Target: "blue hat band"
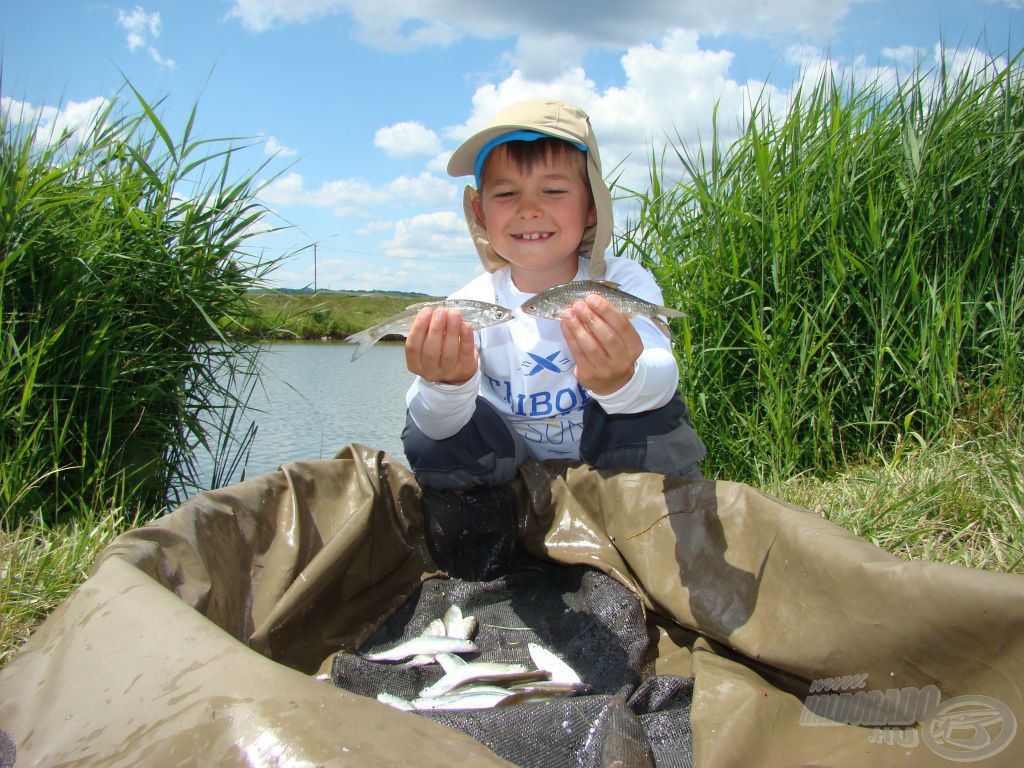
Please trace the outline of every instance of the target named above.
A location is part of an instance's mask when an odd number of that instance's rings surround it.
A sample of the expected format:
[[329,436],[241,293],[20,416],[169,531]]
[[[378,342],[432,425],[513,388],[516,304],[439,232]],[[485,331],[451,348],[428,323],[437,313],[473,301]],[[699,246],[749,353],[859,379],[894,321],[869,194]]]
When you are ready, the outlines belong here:
[[[502,144],[513,141],[533,141],[543,138],[559,138],[541,132],[529,130],[516,130],[498,136],[486,143],[479,151],[476,159],[474,172],[476,187],[480,188],[483,167],[489,153],[496,147]],[[586,145],[569,140],[569,143],[582,151],[587,152]]]

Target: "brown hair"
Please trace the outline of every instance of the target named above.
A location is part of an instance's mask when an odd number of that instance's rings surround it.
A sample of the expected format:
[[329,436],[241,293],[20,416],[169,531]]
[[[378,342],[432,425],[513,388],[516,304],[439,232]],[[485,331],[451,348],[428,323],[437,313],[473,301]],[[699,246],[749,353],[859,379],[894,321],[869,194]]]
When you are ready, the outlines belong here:
[[579,169],[589,192],[590,188],[585,153],[566,141],[552,137],[544,137],[531,141],[513,140],[495,147],[484,162],[480,180],[480,191],[482,191],[486,180],[488,164],[496,152],[505,152],[510,161],[520,173],[529,173],[537,163],[568,156]]

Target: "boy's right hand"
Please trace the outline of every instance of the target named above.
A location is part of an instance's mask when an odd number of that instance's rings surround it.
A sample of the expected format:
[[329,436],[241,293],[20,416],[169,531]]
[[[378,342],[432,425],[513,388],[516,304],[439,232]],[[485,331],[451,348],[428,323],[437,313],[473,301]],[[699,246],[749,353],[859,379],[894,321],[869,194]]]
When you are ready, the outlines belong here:
[[479,359],[473,336],[472,326],[462,320],[460,312],[443,309],[433,309],[428,307],[420,310],[413,322],[406,339],[405,347],[407,367],[409,371],[431,382],[458,385],[465,383],[476,373]]

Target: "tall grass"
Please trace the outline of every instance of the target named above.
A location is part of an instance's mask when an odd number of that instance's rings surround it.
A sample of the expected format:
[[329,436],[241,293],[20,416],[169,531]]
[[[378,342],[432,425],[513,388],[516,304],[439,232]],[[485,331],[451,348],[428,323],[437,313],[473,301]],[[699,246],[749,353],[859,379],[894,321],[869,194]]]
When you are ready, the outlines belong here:
[[0,513],[8,526],[37,515],[51,521],[114,506],[160,511],[171,488],[191,472],[192,445],[217,438],[216,427],[230,417],[219,404],[230,401],[229,373],[252,360],[253,348],[222,336],[215,321],[244,313],[247,290],[257,284],[270,265],[243,259],[241,248],[264,211],[253,201],[253,173],[235,179],[229,170],[234,149],[229,141],[197,139],[192,134],[197,108],[193,106],[179,138],[174,140],[152,106],[129,85],[128,110],[119,96],[86,127],[40,140],[36,125],[15,114],[0,114],[0,387]]
[[1024,79],[1015,57],[1009,66],[983,77],[919,71],[895,87],[839,82],[828,76],[796,93],[785,114],[774,115],[768,102],[756,103],[739,139],[725,148],[714,135],[707,150],[678,144],[672,149],[684,172],[679,183],[666,182],[662,159],[653,158],[650,190],[637,195],[641,211],[619,241],[622,248],[636,252],[656,274],[669,302],[688,313],[676,326],[683,387],[709,452],[707,474],[763,484],[810,470],[828,474],[849,462],[884,453],[904,435],[915,434],[929,442],[971,403],[1006,401],[1003,413],[1013,420],[1024,390]]

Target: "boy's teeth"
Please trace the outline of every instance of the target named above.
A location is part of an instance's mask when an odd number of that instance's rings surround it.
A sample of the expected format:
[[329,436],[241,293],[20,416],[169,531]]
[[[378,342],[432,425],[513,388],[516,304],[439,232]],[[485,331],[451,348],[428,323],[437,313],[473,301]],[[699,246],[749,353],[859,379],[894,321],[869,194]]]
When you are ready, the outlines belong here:
[[545,235],[541,233],[528,233],[521,235],[522,239],[529,240],[534,240],[541,239]]

